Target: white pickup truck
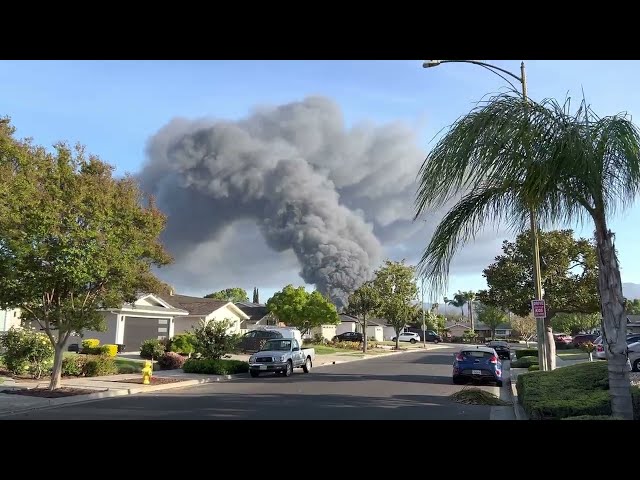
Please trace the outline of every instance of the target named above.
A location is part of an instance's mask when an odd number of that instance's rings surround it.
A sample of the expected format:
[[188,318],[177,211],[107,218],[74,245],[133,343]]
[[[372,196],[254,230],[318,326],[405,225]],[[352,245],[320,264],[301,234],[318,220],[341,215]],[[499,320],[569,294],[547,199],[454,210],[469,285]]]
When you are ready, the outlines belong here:
[[262,373],[269,373],[282,374],[287,377],[292,374],[294,368],[301,368],[305,373],[309,373],[312,367],[315,356],[315,349],[311,348],[302,348],[296,338],[277,338],[267,340],[261,349],[249,357],[250,375],[255,378]]

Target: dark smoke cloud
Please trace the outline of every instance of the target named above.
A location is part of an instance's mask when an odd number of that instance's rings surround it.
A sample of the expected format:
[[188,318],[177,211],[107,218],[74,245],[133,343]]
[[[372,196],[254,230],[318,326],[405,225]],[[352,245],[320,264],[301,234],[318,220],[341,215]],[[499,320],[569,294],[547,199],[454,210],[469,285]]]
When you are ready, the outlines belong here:
[[[419,148],[414,130],[401,123],[381,125],[363,123],[347,129],[338,105],[325,98],[312,97],[272,108],[261,108],[245,119],[233,122],[226,121],[174,119],[150,139],[147,152],[149,159],[140,175],[143,188],[157,196],[159,205],[169,216],[163,240],[177,260],[167,281],[203,288],[208,292],[244,282],[248,288],[273,276],[278,261],[258,254],[264,248],[247,239],[246,231],[251,221],[257,224],[268,246],[276,252],[294,252],[300,267],[300,276],[340,304],[346,295],[369,277],[382,259],[383,245],[391,247],[386,253],[397,259],[417,260],[440,216],[435,213],[424,222],[412,222],[416,174],[426,152]],[[216,251],[230,244],[229,235],[236,235],[234,245],[247,251],[247,259],[256,262],[251,271],[230,279],[217,277],[216,272],[246,271],[237,266],[238,257]],[[484,264],[495,254],[493,247],[474,261]],[[242,225],[244,236],[238,236],[237,225]],[[283,267],[291,268],[288,256]]]

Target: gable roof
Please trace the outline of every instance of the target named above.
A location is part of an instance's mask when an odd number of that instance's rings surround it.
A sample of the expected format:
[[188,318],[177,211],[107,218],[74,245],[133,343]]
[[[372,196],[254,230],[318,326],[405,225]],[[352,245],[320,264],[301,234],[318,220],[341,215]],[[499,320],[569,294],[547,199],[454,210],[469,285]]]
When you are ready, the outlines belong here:
[[235,313],[239,314],[240,317],[247,317],[249,316],[231,302],[213,299],[196,297],[175,294],[173,295],[164,295],[160,296],[163,300],[172,306],[183,309],[189,312],[189,315],[198,316],[205,316],[210,314],[215,311],[228,305]]
[[267,307],[263,304],[247,302],[236,302],[235,305],[237,307],[247,315],[251,321],[256,321],[260,320],[269,314]]
[[339,314],[340,321],[344,323],[349,323],[358,322],[358,320],[354,317],[350,315],[346,314]]

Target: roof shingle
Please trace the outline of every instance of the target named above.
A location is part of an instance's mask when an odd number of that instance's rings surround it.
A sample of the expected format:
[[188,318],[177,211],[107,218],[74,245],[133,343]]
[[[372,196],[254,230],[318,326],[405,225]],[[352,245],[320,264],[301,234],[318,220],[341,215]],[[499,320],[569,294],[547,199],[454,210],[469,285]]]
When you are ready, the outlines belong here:
[[190,315],[203,316],[209,315],[211,313],[229,303],[228,301],[223,301],[212,299],[196,297],[175,294],[173,295],[161,295],[160,298],[172,306],[178,308],[188,311]]

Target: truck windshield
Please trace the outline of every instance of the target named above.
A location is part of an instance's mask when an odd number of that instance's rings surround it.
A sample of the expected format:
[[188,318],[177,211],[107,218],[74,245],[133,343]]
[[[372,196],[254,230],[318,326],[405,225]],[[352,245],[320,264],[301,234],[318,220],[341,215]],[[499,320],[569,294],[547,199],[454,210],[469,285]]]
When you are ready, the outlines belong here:
[[289,351],[291,348],[291,340],[272,339],[274,340],[269,340],[261,347],[260,351]]

